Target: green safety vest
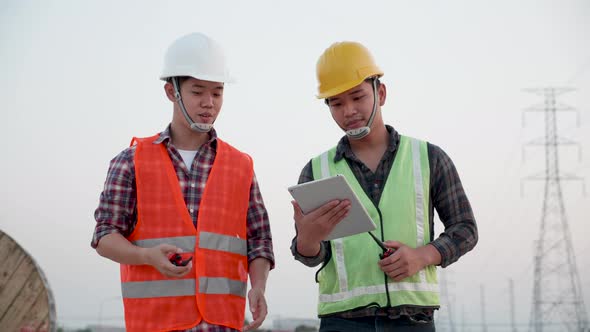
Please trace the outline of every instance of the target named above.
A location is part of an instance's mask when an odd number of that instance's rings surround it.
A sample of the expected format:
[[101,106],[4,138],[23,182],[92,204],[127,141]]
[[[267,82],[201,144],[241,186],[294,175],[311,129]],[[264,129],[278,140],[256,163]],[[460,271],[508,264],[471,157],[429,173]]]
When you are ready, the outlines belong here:
[[[362,233],[330,241],[332,256],[330,260],[318,273],[319,291],[319,300],[318,309],[319,315],[341,312],[370,305],[388,307],[387,292],[389,293],[391,307],[405,305],[439,307],[439,291],[436,266],[428,266],[414,275],[398,282],[392,280],[378,267],[379,255],[383,251],[368,234]],[[413,248],[425,245],[430,242],[430,227],[428,215],[429,199],[430,172],[426,142],[401,135],[397,153],[380,199],[379,206],[375,206],[363,189],[345,160],[334,162],[336,147],[312,159],[313,177],[318,179],[340,174],[344,175],[377,226],[373,233],[379,237],[383,231],[385,240],[397,240]]]

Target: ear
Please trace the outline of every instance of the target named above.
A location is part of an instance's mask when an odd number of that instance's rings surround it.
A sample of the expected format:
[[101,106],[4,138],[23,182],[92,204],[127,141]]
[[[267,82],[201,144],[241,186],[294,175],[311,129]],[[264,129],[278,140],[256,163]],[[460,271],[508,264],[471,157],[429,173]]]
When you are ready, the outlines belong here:
[[166,82],[164,86],[164,89],[167,97],[171,102],[175,102],[176,101],[174,89],[173,84],[169,82]]
[[378,89],[379,97],[379,105],[382,106],[385,104],[387,92],[386,89],[387,91],[385,84],[381,83]]

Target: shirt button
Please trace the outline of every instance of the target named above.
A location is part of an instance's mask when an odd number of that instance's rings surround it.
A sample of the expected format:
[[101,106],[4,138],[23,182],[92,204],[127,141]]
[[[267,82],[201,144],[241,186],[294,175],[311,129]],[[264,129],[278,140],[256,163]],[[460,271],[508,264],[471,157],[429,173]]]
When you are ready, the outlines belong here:
[[191,214],[194,213],[194,209],[190,208],[192,209],[189,209],[189,210]]
[[195,188],[195,184],[193,183],[192,182],[190,186],[193,188]]

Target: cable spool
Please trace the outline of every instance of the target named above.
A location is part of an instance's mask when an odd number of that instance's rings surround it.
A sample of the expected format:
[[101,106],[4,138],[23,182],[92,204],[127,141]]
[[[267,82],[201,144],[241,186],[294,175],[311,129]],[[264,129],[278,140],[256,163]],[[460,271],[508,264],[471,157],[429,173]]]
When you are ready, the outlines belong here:
[[32,256],[25,251],[19,244],[0,229],[0,331],[17,331],[21,332],[38,331],[56,332],[56,315],[54,299],[46,278],[41,269]]

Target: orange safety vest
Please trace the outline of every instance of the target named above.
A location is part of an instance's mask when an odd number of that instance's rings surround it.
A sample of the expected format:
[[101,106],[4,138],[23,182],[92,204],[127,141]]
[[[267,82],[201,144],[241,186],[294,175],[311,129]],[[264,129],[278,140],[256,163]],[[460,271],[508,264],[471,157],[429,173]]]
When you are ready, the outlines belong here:
[[243,327],[248,274],[246,219],[253,173],[252,158],[217,138],[216,157],[209,175],[200,204],[196,231],[187,209],[174,168],[164,144],[153,144],[158,135],[146,138],[134,139],[137,144],[134,158],[137,190],[137,223],[128,240],[135,245],[148,248],[164,243],[171,244],[181,248],[187,257],[193,254],[193,271],[181,278],[168,278],[149,265],[121,265],[121,281],[127,331],[165,331],[177,329],[188,329],[200,323],[202,319],[211,324],[226,326],[238,330]]

